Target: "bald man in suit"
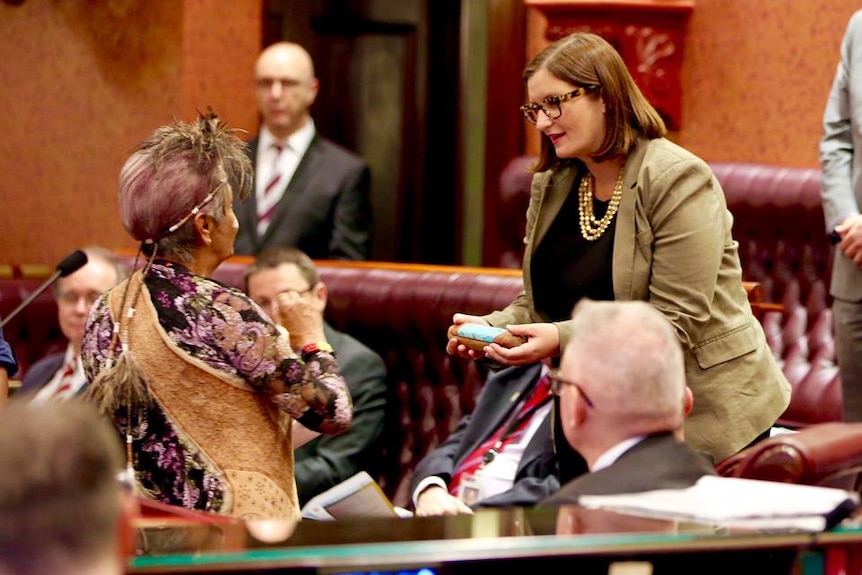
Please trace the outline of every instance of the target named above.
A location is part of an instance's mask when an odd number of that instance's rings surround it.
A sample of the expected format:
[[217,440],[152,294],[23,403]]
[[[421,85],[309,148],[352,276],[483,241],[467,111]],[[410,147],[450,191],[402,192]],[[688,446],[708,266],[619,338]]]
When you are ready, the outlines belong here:
[[267,47],[260,55],[255,67],[256,97],[262,120],[260,134],[249,142],[249,152],[255,168],[255,195],[243,202],[237,201],[234,207],[240,226],[235,245],[235,254],[256,255],[269,247],[290,246],[297,247],[313,259],[368,260],[372,223],[372,215],[369,195],[370,171],[362,158],[318,134],[309,112],[317,94],[319,85],[310,56],[299,44],[280,42]]

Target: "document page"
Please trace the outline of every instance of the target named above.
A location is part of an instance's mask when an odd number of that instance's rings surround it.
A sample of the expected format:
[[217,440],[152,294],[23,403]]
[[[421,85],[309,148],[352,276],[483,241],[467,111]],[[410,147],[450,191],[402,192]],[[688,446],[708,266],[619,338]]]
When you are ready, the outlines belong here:
[[[849,515],[859,504],[859,494],[839,489],[736,478],[704,476],[691,488],[660,490],[641,493],[601,496],[583,496],[578,500],[581,506],[654,517],[686,519],[722,523],[740,520],[762,520],[760,524],[778,527],[782,524],[781,519],[788,519],[787,526],[807,525],[811,529],[819,530],[829,528]],[[810,518],[800,523],[799,518]],[[758,521],[751,521],[752,526]]]

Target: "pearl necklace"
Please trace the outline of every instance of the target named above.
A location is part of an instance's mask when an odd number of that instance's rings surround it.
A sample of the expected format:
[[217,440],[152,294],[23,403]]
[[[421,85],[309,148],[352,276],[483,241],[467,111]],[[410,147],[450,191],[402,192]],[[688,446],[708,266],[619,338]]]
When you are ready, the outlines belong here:
[[588,172],[582,177],[579,188],[579,217],[581,233],[584,238],[589,241],[595,241],[602,236],[613,219],[618,210],[621,198],[623,185],[623,168],[621,167],[613,190],[613,194],[611,198],[605,214],[600,220],[596,220],[593,209],[594,176]]

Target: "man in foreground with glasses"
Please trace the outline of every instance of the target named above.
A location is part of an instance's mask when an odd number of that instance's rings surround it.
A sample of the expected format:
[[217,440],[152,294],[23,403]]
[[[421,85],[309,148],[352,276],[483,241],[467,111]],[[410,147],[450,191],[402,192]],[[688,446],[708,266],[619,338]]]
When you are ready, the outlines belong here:
[[98,297],[124,280],[129,272],[115,253],[105,247],[91,246],[83,249],[87,256],[87,263],[75,272],[58,280],[53,289],[57,305],[59,326],[68,343],[65,351],[51,354],[34,363],[27,371],[22,381],[21,392],[35,394],[34,400],[39,401],[50,399],[67,399],[80,393],[87,384],[80,358],[85,323],[90,309]]
[[551,375],[552,389],[560,398],[561,425],[568,443],[586,459],[590,471],[562,486],[558,492],[541,503],[545,505],[575,504],[580,496],[639,492],[659,489],[691,487],[701,476],[715,474],[712,462],[683,442],[683,422],[693,403],[691,391],[686,385],[682,349],[670,323],[654,306],[642,301],[616,302],[601,302],[582,300],[574,309],[572,323],[572,337],[562,355],[560,371]]
[[386,405],[386,369],[382,357],[354,338],[331,327],[323,318],[328,296],[326,286],[321,280],[313,261],[302,251],[292,247],[278,247],[263,251],[246,273],[245,280],[246,291],[251,299],[267,312],[276,325],[283,325],[278,298],[288,294],[311,300],[314,320],[321,325],[327,342],[317,344],[334,353],[353,400],[353,421],[348,432],[337,436],[323,436],[304,427],[297,422],[293,421],[294,471],[300,505],[304,505],[310,498],[340,483],[360,471],[367,471],[373,478],[379,474],[380,442],[383,433]]

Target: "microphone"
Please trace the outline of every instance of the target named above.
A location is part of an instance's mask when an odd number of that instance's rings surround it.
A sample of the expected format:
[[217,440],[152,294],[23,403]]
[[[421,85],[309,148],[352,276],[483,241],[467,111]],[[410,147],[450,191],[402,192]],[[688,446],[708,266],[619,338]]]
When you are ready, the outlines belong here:
[[0,330],[4,326],[49,287],[61,277],[65,277],[73,273],[85,265],[88,260],[86,253],[81,250],[76,250],[65,257],[57,264],[55,272],[42,284],[32,293],[19,304],[8,316],[4,318],[0,324]]

